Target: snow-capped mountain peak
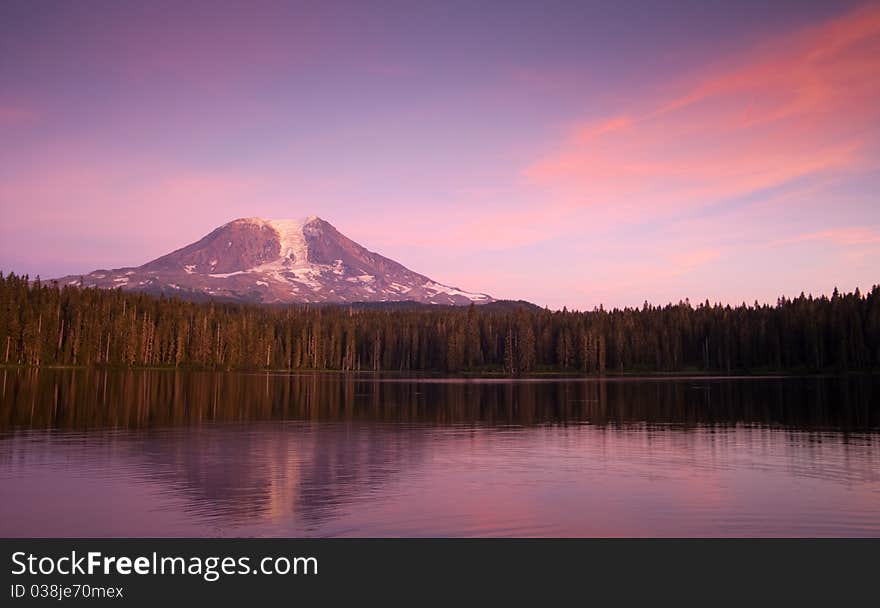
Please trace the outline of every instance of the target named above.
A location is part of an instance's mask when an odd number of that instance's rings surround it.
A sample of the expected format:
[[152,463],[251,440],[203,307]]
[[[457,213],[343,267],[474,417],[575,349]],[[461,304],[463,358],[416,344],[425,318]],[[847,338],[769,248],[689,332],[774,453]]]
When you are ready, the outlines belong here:
[[298,219],[267,219],[256,217],[236,219],[216,229],[198,241],[138,267],[95,271],[87,275],[63,277],[60,282],[74,284],[179,295],[192,298],[213,298],[266,303],[334,303],[412,301],[439,304],[480,304],[494,301],[489,295],[469,292],[440,283],[410,270],[396,262],[370,251],[341,234],[329,223],[316,215]]

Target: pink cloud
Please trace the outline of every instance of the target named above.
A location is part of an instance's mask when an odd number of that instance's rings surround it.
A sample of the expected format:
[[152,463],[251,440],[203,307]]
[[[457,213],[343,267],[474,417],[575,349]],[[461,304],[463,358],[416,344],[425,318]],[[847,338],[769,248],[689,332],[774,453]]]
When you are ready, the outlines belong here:
[[615,207],[620,219],[644,218],[742,196],[785,184],[798,178],[832,172],[849,172],[875,165],[861,153],[870,142],[869,131],[880,119],[880,8],[873,7],[780,39],[761,48],[759,53],[748,52],[730,62],[731,67],[680,85],[680,93],[669,98],[654,98],[609,117],[577,126],[559,148],[526,169],[526,180],[552,190],[563,205]]
[[557,232],[558,225],[567,225],[576,230],[579,223],[573,222],[580,211],[551,205],[534,205],[522,204],[502,206],[492,205],[481,206],[479,196],[466,193],[448,207],[433,209],[426,206],[420,213],[411,212],[407,215],[404,226],[390,222],[383,216],[359,218],[357,224],[352,226],[352,234],[363,233],[364,241],[391,246],[404,246],[424,248],[451,246],[464,249],[484,251],[510,249],[534,244],[547,239]]
[[609,133],[623,130],[633,126],[634,122],[632,118],[625,116],[615,117],[582,127],[577,134],[578,140],[582,143],[587,143],[595,138]]
[[701,249],[674,254],[670,256],[669,262],[665,267],[665,272],[672,276],[676,276],[688,273],[699,267],[709,263],[718,258],[721,253],[720,249],[713,248],[711,249]]
[[807,242],[822,241],[841,246],[871,245],[880,243],[880,234],[877,230],[866,227],[856,226],[801,234],[772,242],[770,246],[780,246]]

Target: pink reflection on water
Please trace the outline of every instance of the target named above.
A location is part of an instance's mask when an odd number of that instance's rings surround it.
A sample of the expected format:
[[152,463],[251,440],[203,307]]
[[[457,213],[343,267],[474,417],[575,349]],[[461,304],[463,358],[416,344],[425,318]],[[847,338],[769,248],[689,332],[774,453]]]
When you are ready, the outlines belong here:
[[4,535],[71,536],[215,536],[877,536],[880,530],[880,441],[873,435],[849,436],[750,427],[679,429],[639,425],[617,428],[579,424],[563,426],[503,427],[312,423],[256,423],[160,432],[145,438],[136,433],[70,435],[62,441],[40,433],[4,439],[0,444],[2,493],[0,512]]

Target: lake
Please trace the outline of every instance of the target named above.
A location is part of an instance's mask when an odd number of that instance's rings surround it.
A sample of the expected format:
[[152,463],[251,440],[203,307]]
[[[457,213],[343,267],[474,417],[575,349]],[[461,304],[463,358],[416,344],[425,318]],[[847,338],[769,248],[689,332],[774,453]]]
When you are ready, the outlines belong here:
[[406,378],[370,375],[8,369],[0,371],[0,536],[285,536],[880,536],[880,378],[873,376],[778,378],[537,379],[533,380]]

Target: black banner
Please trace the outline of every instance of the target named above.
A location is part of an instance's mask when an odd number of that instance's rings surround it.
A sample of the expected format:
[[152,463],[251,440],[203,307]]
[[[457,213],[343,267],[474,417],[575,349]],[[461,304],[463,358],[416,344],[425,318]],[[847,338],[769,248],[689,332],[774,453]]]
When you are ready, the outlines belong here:
[[201,539],[139,539],[77,540],[23,539],[0,541],[3,563],[3,606],[84,604],[137,606],[176,605],[288,605],[301,602],[357,602],[411,605],[439,601],[469,604],[478,597],[546,605],[566,602],[628,605],[660,601],[703,605],[735,601],[761,604],[774,598],[788,605],[802,601],[839,605],[873,597],[879,540],[748,540],[422,539]]

